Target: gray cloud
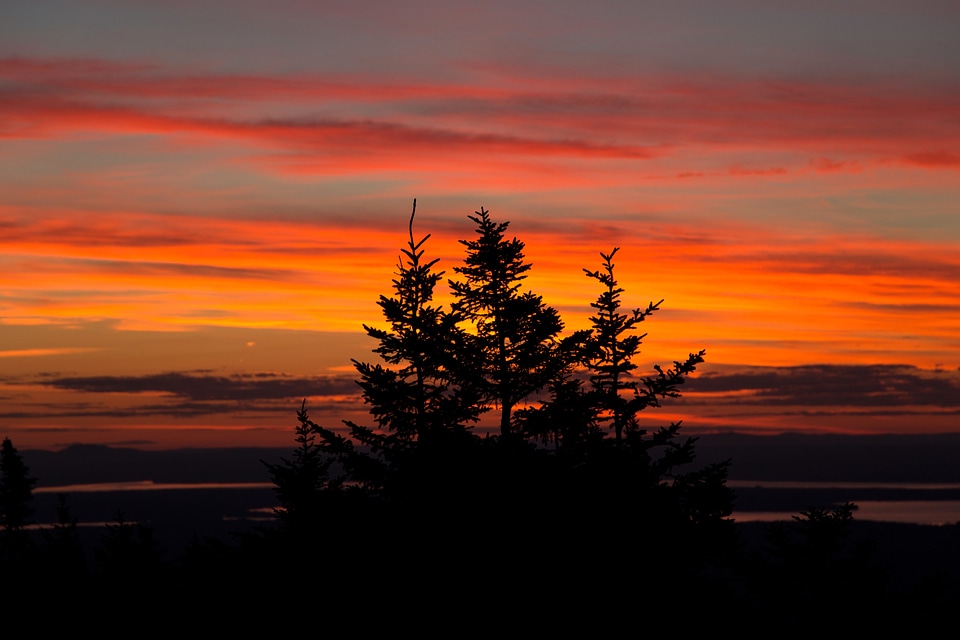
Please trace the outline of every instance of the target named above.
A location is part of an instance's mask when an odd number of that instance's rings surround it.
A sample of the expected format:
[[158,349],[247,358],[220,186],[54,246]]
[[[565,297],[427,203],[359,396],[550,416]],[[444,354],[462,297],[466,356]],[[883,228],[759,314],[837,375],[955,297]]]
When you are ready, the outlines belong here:
[[311,396],[350,395],[358,394],[359,389],[352,378],[347,376],[309,377],[281,376],[267,373],[220,376],[196,373],[170,372],[143,376],[106,376],[62,377],[43,380],[39,384],[59,389],[97,393],[129,393],[164,392],[195,402],[269,400],[299,398]]
[[687,391],[716,394],[715,398],[703,400],[709,403],[724,403],[818,407],[829,406],[871,407],[922,406],[949,408],[960,407],[960,373],[953,371],[928,371],[907,365],[808,365],[791,367],[752,369],[731,373],[717,373],[709,372],[688,381]]

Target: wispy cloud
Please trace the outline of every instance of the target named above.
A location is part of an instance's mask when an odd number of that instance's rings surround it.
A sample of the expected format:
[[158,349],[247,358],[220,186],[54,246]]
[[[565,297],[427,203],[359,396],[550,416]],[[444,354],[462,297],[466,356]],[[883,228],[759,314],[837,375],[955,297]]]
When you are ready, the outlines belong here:
[[[920,168],[939,169],[958,166],[956,154],[949,151],[960,139],[960,127],[953,116],[960,107],[960,91],[940,86],[914,86],[906,93],[883,81],[857,83],[769,80],[714,76],[674,78],[661,76],[591,78],[565,77],[563,81],[528,78],[523,84],[502,76],[474,84],[389,82],[375,76],[329,76],[178,75],[150,65],[126,65],[96,60],[15,59],[0,60],[0,77],[7,79],[0,111],[0,134],[9,137],[50,137],[70,131],[187,136],[242,140],[265,149],[320,157],[372,156],[369,161],[397,171],[426,153],[451,156],[469,151],[479,156],[513,156],[642,159],[685,154],[689,150],[708,147],[713,154],[747,150],[790,153],[795,168],[813,164],[819,171],[862,170],[864,164],[894,157]],[[735,175],[779,175],[791,167],[751,168],[736,164],[728,170]]]
[[960,409],[960,371],[926,370],[906,365],[810,365],[805,366],[766,368],[750,368],[736,372],[707,372],[689,382],[689,391],[697,393],[698,401],[712,404],[765,405],[786,411],[788,407],[805,407],[810,411],[831,407],[875,408],[887,412],[891,407],[936,408],[954,410]]
[[350,377],[326,377],[304,378],[281,376],[263,373],[226,376],[181,372],[172,372],[144,376],[99,376],[50,378],[41,380],[39,384],[60,389],[93,393],[165,393],[190,401],[198,402],[217,401],[233,401],[249,403],[261,400],[292,399],[319,396],[358,395],[358,388]]
[[102,350],[97,348],[63,347],[61,348],[38,348],[24,349],[0,350],[0,358],[46,357],[96,352]]

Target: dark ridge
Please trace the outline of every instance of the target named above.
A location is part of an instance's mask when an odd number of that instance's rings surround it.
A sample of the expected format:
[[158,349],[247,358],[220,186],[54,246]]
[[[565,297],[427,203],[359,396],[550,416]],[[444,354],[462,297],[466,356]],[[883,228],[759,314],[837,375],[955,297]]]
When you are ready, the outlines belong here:
[[270,475],[260,460],[275,461],[290,454],[290,448],[221,448],[201,449],[197,448],[151,451],[95,445],[73,445],[60,451],[26,450],[22,454],[32,473],[39,479],[38,488],[78,484],[142,481],[147,480],[160,483],[180,482],[187,483],[236,482],[270,482]]
[[731,433],[706,435],[697,442],[698,461],[707,462],[732,458],[733,463],[729,469],[729,480],[768,480],[874,482],[960,482],[960,433],[903,435],[822,435],[792,434],[762,436]]

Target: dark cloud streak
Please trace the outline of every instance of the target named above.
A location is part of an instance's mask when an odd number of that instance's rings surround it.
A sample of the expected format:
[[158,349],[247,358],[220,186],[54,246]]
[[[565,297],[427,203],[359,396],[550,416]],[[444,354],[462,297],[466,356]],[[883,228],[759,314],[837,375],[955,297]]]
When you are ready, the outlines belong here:
[[198,375],[190,373],[171,372],[141,376],[106,376],[64,377],[39,381],[40,384],[58,389],[94,393],[167,393],[193,402],[277,400],[319,396],[358,395],[359,390],[353,379],[346,376],[314,377],[308,378],[279,376],[272,374],[251,374],[226,376]]
[[711,400],[703,400],[720,404],[740,404],[823,407],[827,406],[872,407],[921,406],[947,408],[960,407],[960,373],[953,371],[928,371],[907,365],[807,365],[792,367],[754,369],[733,373],[706,373],[689,381],[687,390],[716,396]]

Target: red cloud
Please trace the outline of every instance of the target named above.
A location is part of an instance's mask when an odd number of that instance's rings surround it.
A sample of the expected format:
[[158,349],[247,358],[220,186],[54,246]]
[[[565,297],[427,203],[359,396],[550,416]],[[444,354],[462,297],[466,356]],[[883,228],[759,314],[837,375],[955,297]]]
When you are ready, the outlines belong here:
[[[833,157],[855,156],[863,162],[890,157],[890,148],[899,149],[905,163],[932,168],[958,165],[957,154],[927,149],[960,144],[960,92],[931,87],[901,91],[887,84],[794,83],[710,77],[525,80],[497,77],[475,84],[425,83],[365,76],[175,74],[149,64],[117,64],[94,60],[38,60],[20,58],[0,60],[0,79],[7,79],[0,104],[0,137],[55,136],[67,131],[171,134],[246,141],[268,153],[289,150],[312,157],[377,158],[385,170],[403,170],[413,158],[424,154],[471,163],[470,155],[526,155],[551,164],[557,158],[644,159],[724,153],[772,152],[799,156],[795,161],[821,172],[856,169],[856,164],[837,164]],[[669,176],[724,172],[732,164],[726,159],[713,167],[670,167]],[[755,175],[791,170],[778,159],[774,168]]]
[[904,163],[926,168],[943,168],[960,167],[960,154],[945,152],[947,151],[932,151],[907,155],[903,157]]

